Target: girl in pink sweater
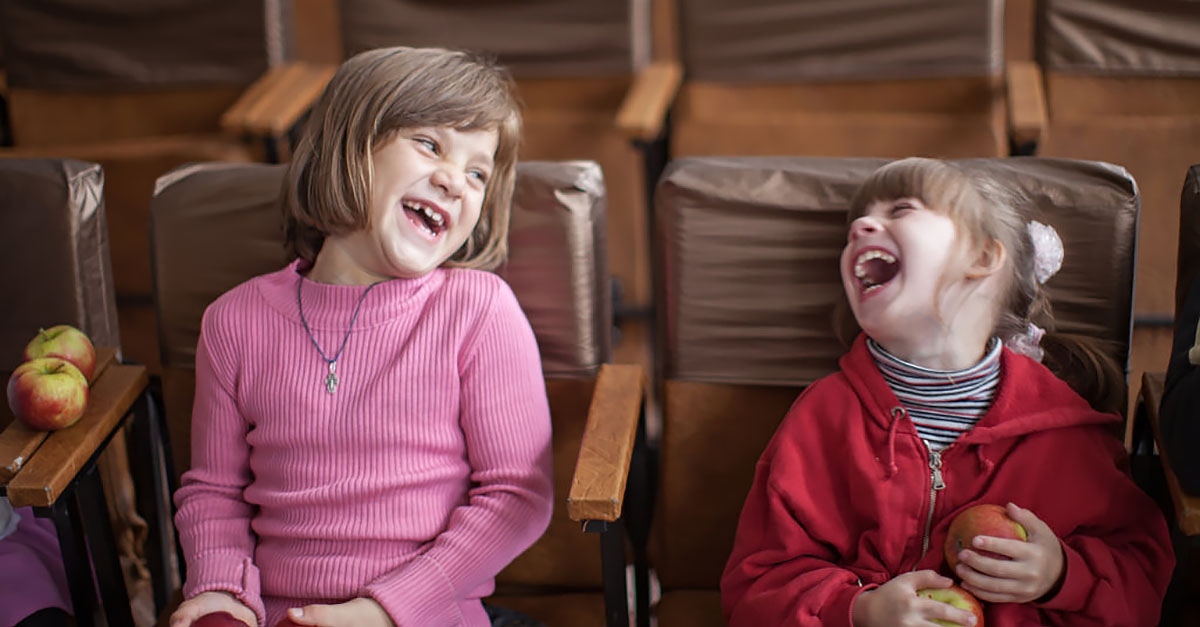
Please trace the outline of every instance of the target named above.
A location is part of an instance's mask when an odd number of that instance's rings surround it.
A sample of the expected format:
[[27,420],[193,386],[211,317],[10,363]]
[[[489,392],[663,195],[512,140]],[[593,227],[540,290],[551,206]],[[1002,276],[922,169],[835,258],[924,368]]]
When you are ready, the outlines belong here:
[[481,598],[491,593],[495,575],[542,534],[550,518],[552,490],[549,410],[535,337],[509,286],[488,271],[504,258],[521,120],[507,73],[471,54],[434,49],[391,48],[364,52],[343,64],[317,103],[289,168],[284,195],[287,240],[299,259],[284,269],[252,279],[221,296],[205,312],[197,353],[191,465],[176,496],[176,522],[187,561],[186,600],[172,616],[171,627],[186,627],[207,613],[227,612],[249,625],[273,626],[286,616],[296,624],[333,627],[490,625]]

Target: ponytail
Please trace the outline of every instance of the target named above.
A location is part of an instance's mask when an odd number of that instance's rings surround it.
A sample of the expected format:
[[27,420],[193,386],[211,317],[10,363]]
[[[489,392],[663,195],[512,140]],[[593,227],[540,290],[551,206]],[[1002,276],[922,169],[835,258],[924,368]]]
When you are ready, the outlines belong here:
[[1125,415],[1127,400],[1127,390],[1125,375],[1112,355],[1112,351],[1118,348],[1115,342],[1105,342],[1092,337],[1075,334],[1047,332],[1043,339],[1044,365],[1086,400],[1096,411]]

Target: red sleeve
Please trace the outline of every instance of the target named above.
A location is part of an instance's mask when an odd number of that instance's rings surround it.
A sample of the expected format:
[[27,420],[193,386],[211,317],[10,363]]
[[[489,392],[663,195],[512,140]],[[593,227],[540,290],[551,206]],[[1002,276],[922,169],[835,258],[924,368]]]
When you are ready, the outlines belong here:
[[775,450],[772,446],[758,464],[754,481],[741,514],[732,552],[721,581],[723,614],[730,627],[799,626],[850,627],[852,602],[864,591],[875,586],[862,586],[855,574],[834,564],[835,555],[826,547],[812,539],[793,515],[784,498],[773,485],[771,456]]
[[1129,477],[1123,445],[1110,436],[1097,432],[1097,439],[1074,443],[1081,456],[1072,463],[1082,470],[1063,486],[1060,502],[1074,510],[1077,520],[1072,529],[1060,533],[1065,556],[1064,577],[1060,591],[1039,606],[1052,625],[1152,626],[1157,624],[1162,602],[1174,567],[1174,554],[1164,517],[1156,504]]

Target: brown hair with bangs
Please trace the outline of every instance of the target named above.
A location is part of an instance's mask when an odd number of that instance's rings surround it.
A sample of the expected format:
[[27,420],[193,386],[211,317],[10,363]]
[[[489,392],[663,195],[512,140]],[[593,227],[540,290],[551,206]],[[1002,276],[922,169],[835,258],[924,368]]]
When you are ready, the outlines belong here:
[[[862,215],[873,202],[915,198],[931,209],[948,215],[967,238],[967,252],[979,253],[988,245],[998,244],[1006,253],[1003,267],[1006,296],[991,333],[1003,339],[1024,333],[1030,322],[1047,330],[1042,342],[1045,366],[1069,384],[1097,410],[1122,412],[1125,404],[1125,380],[1121,369],[1104,349],[1105,342],[1093,337],[1056,332],[1049,297],[1034,273],[1034,250],[1024,209],[1030,202],[1016,190],[979,171],[952,162],[914,157],[891,162],[877,169],[859,188],[852,201],[848,216],[849,224]],[[836,309],[835,329],[839,338],[848,344],[860,330],[843,295]]]
[[460,130],[497,130],[498,139],[493,172],[487,183],[479,221],[465,244],[449,259],[446,265],[492,270],[505,260],[521,122],[519,107],[511,75],[489,58],[469,52],[430,48],[391,47],[366,51],[353,56],[341,65],[314,106],[293,155],[284,181],[283,206],[287,243],[291,252],[312,264],[327,237],[342,235],[368,228],[373,151],[401,129],[417,127],[448,127]]

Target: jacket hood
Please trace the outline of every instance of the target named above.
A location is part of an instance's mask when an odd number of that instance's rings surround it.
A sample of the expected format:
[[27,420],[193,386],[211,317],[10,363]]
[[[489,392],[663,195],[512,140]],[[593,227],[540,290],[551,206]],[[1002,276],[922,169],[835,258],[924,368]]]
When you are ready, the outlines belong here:
[[[975,446],[982,465],[991,465],[984,450],[986,445],[1029,434],[1054,429],[1095,425],[1111,426],[1121,421],[1120,416],[1096,411],[1066,383],[1041,364],[1004,347],[1001,355],[1000,378],[990,407],[971,430],[962,435],[952,446]],[[895,432],[906,413],[891,390],[866,346],[866,334],[859,334],[850,350],[839,361],[841,371],[866,408],[869,419],[888,432],[888,449],[894,449]],[[894,450],[885,451],[890,476],[895,473]]]

